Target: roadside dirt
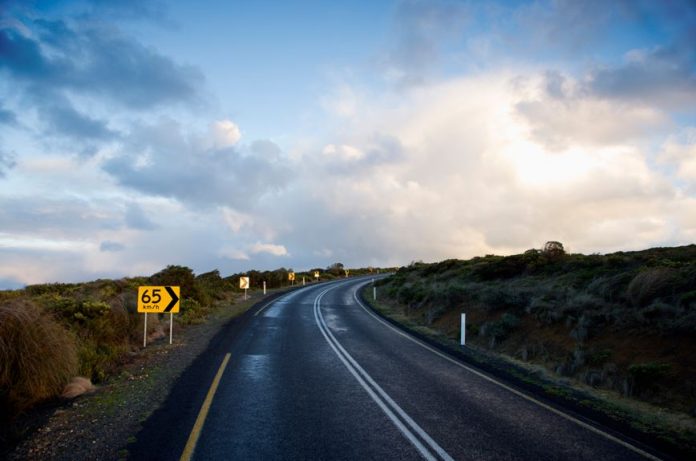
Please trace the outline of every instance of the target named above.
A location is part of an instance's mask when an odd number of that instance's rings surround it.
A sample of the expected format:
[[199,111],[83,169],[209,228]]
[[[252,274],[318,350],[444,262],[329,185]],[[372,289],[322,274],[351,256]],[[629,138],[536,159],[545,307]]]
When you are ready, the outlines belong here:
[[134,438],[149,415],[164,401],[177,378],[207,346],[210,341],[226,322],[245,313],[251,307],[265,298],[261,293],[253,293],[248,301],[239,301],[232,305],[221,307],[203,323],[186,327],[175,334],[172,346],[168,344],[168,337],[160,339],[133,354],[130,361],[118,376],[112,378],[93,393],[84,395],[68,402],[54,402],[36,410],[26,417],[24,424],[35,429],[6,456],[9,461],[30,460],[48,460],[61,461],[89,459],[94,460],[106,460],[127,459],[129,454],[125,448]]

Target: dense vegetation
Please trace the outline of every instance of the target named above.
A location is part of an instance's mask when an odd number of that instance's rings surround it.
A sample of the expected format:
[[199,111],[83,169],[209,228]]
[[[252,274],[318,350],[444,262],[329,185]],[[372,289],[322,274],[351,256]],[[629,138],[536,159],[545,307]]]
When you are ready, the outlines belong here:
[[581,380],[591,386],[616,390],[621,394],[696,415],[696,266],[696,245],[603,255],[566,254],[559,244],[513,256],[486,256],[465,260],[448,260],[433,264],[415,263],[401,269],[392,277],[381,282],[388,302],[414,322],[427,325],[453,338],[459,337],[459,313],[467,312],[467,342],[479,347],[494,350],[521,360],[543,365],[556,374]]

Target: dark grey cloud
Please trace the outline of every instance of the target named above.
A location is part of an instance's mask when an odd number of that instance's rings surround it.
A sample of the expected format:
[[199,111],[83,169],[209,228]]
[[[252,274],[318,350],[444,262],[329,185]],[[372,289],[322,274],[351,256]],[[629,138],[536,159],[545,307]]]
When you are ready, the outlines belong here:
[[116,178],[120,184],[151,195],[170,197],[201,206],[210,206],[218,204],[228,204],[240,209],[249,209],[262,195],[281,190],[289,180],[289,171],[280,158],[280,148],[272,147],[270,141],[262,144],[256,144],[253,150],[243,152],[235,148],[214,149],[206,148],[198,141],[188,139],[184,134],[180,125],[172,120],[165,120],[156,125],[136,127],[126,140],[122,155],[105,162],[103,169]]
[[117,242],[109,241],[102,241],[100,244],[100,251],[103,252],[117,252],[125,250],[126,247],[122,244]]
[[132,109],[147,109],[165,104],[194,101],[198,94],[197,89],[203,79],[202,74],[193,67],[178,64],[155,50],[125,36],[112,27],[94,26],[78,29],[63,21],[50,21],[38,19],[28,24],[38,32],[38,38],[32,38],[24,35],[16,29],[6,26],[0,29],[0,69],[19,83],[50,88],[54,91],[66,91],[106,98],[110,101]]
[[125,223],[130,228],[140,230],[152,230],[158,227],[155,223],[150,220],[139,205],[132,203],[127,206],[125,217]]
[[696,105],[696,42],[696,22],[691,34],[677,42],[648,51],[638,52],[627,62],[621,65],[599,69],[593,73],[587,85],[588,90],[603,97],[625,99],[668,108],[685,107],[691,109]]
[[108,128],[107,122],[89,116],[81,113],[72,107],[68,102],[61,105],[57,104],[52,104],[40,109],[40,114],[48,125],[50,131],[65,136],[84,141],[102,140],[110,140],[117,137],[118,133]]

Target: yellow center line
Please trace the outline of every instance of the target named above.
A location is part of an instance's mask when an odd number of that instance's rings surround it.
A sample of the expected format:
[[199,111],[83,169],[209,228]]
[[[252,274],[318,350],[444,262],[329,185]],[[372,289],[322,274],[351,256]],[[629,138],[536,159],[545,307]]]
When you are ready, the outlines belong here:
[[193,455],[195,448],[208,413],[213,399],[222,376],[232,354],[227,353],[224,358],[220,367],[214,379],[200,410],[183,452],[180,458],[180,461],[190,461]]

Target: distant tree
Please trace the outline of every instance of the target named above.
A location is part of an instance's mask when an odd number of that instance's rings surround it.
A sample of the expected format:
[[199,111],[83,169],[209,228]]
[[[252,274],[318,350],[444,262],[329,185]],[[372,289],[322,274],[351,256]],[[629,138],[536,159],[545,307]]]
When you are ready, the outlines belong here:
[[542,251],[547,257],[556,258],[564,256],[566,254],[562,243],[557,241],[547,241]]
[[343,276],[344,274],[344,266],[342,263],[338,262],[334,263],[327,267],[326,271],[331,274],[335,276]]

